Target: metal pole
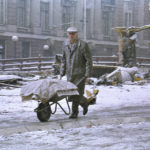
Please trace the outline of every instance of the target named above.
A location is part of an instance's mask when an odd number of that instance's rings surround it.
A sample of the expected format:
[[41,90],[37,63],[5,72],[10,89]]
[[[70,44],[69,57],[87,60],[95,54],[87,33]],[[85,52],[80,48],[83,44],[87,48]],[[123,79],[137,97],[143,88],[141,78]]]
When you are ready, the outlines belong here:
[[84,0],[84,41],[88,40],[87,39],[86,34],[86,0]]
[[14,43],[14,58],[16,58],[16,40]]
[[17,50],[16,45],[17,40],[18,42],[18,36],[12,36],[12,40],[14,43],[14,57],[15,59],[17,55],[16,54],[16,48]]

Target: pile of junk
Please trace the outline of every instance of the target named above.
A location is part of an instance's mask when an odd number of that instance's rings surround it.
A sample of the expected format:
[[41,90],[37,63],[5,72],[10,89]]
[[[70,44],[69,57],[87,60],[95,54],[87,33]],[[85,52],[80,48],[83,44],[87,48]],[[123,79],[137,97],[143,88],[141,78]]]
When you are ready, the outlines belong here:
[[90,78],[88,82],[88,84],[103,85],[101,84],[108,85],[112,85],[129,84],[135,84],[142,85],[150,81],[150,71],[146,72],[144,72],[140,71],[138,67],[133,67],[129,68],[125,67],[116,67],[116,69],[110,73],[106,73],[99,77],[95,79],[96,78]]

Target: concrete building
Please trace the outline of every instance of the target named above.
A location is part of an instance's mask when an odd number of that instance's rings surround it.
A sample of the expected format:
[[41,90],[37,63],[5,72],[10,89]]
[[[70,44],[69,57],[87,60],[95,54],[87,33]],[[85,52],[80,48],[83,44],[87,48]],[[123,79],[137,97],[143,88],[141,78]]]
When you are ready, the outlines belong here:
[[[92,54],[98,56],[98,55],[105,56],[117,55],[118,51],[118,41],[119,35],[112,30],[113,27],[120,26],[142,26],[145,24],[150,24],[150,0],[4,0],[0,0],[0,58],[15,58],[45,56],[53,56],[58,53],[61,53],[61,46],[63,41],[66,37],[66,29],[70,26],[75,26],[79,28],[79,35],[82,39],[86,39],[89,43],[92,50]],[[137,56],[150,56],[149,48],[148,47],[148,43],[150,40],[150,29],[145,31],[141,31],[138,35],[137,46]],[[48,48],[43,45],[48,45]],[[84,2],[86,1],[86,6]]]

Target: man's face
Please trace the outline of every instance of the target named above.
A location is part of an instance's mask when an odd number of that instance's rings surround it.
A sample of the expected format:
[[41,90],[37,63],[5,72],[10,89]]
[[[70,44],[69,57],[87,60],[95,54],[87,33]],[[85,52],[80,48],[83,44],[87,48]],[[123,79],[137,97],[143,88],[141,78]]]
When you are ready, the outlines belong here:
[[70,32],[69,31],[68,36],[70,40],[70,41],[74,41],[77,40],[78,36],[78,33],[76,32]]

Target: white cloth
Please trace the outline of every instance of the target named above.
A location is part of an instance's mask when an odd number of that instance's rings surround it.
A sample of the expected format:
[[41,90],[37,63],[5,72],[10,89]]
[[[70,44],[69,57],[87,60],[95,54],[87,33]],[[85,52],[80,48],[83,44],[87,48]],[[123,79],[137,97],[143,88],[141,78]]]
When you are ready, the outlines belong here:
[[132,40],[136,40],[137,38],[137,34],[134,34],[128,39]]
[[51,98],[57,94],[58,96],[73,95],[78,95],[77,87],[73,83],[61,80],[49,79],[44,79],[40,80],[31,82],[30,83],[26,85],[21,88],[21,93],[19,94],[23,97],[22,98],[23,101],[28,100],[33,100],[47,101]]

